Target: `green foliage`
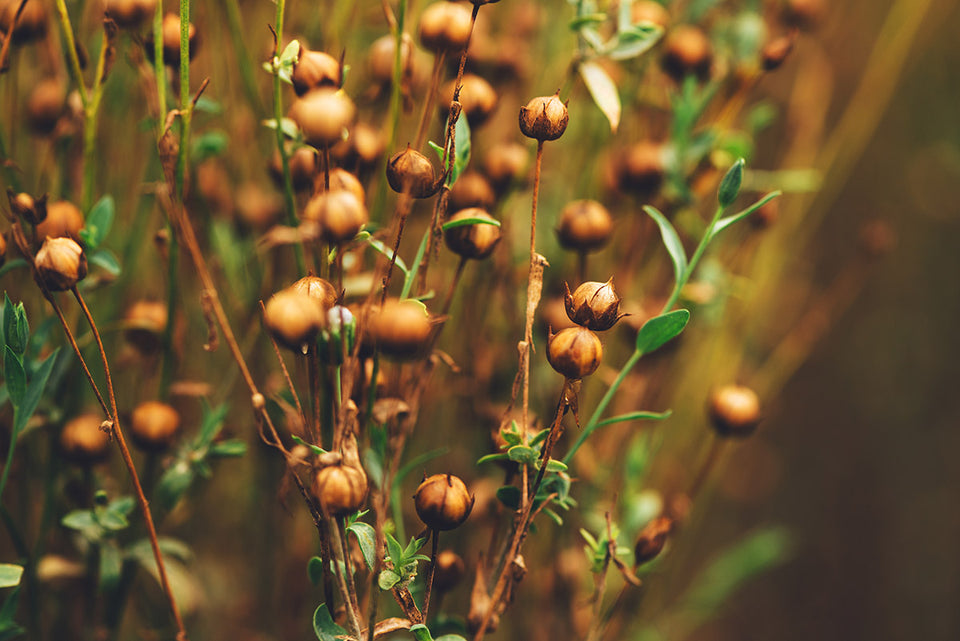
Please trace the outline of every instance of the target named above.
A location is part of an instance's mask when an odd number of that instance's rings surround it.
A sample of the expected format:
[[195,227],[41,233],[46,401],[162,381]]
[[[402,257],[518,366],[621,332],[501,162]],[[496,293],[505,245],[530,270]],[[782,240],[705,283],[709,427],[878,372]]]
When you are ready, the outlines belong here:
[[115,216],[115,202],[111,196],[107,195],[101,198],[91,209],[87,215],[85,224],[79,233],[89,253],[99,247],[111,229]]
[[622,107],[617,87],[606,71],[598,63],[591,61],[585,61],[579,65],[579,72],[595,103],[603,113],[609,122],[612,133],[616,133],[620,122]]
[[474,217],[469,217],[461,219],[448,221],[442,225],[441,229],[444,231],[470,225],[483,224],[499,227],[502,225],[498,220]]
[[406,587],[416,576],[419,561],[430,561],[429,557],[417,553],[425,542],[426,538],[412,538],[404,549],[392,534],[386,533],[386,540],[387,555],[385,559],[388,563],[388,569],[382,570],[378,578],[378,584],[381,590],[390,590],[396,587]]
[[718,203],[724,208],[730,206],[736,199],[739,193],[743,178],[744,166],[745,162],[743,158],[739,158],[727,172],[721,181],[718,191]]
[[321,603],[316,609],[313,616],[313,628],[317,638],[320,641],[339,641],[346,637],[347,633],[345,629],[335,623],[325,603]]
[[19,585],[23,572],[24,568],[20,565],[4,563],[0,563],[0,588],[15,587]]
[[[454,151],[455,155],[452,169],[446,180],[446,186],[451,187],[468,166],[472,151],[470,126],[465,117],[461,115],[456,121],[454,133]],[[449,150],[429,140],[428,145],[438,156],[442,166],[446,171]]]
[[648,354],[658,349],[681,333],[689,321],[690,317],[689,310],[679,309],[661,315],[651,319],[642,326],[636,338],[636,349],[639,353]]
[[108,502],[106,493],[101,490],[97,492],[94,498],[94,505],[92,509],[71,511],[61,519],[61,524],[65,527],[77,531],[89,542],[97,545],[114,536],[119,532],[129,527],[128,517],[135,507],[135,500],[129,496],[120,497]]
[[614,551],[617,557],[630,554],[630,548],[618,545],[617,540],[620,535],[620,529],[615,523],[611,523],[609,537],[606,526],[595,536],[582,527],[579,531],[586,543],[583,548],[589,562],[592,573],[600,573],[604,571],[607,560],[608,551]]
[[660,230],[663,242],[671,258],[674,269],[675,281],[679,282],[687,270],[687,262],[686,253],[681,240],[675,229],[668,219],[658,210],[654,207],[650,206],[644,206],[643,209],[657,224]]

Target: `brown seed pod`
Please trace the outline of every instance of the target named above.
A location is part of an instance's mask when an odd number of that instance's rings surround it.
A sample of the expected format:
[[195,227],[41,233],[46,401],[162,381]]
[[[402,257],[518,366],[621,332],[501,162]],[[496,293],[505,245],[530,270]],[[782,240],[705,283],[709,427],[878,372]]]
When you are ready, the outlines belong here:
[[631,5],[631,15],[632,23],[649,22],[664,28],[668,27],[670,20],[670,15],[666,8],[659,3],[652,0],[638,0]]
[[775,70],[781,66],[792,51],[794,43],[794,38],[789,35],[784,35],[773,39],[766,43],[761,52],[761,60],[762,68],[766,71],[771,71]]
[[451,188],[448,197],[448,211],[455,211],[475,207],[483,209],[490,209],[496,204],[496,195],[488,180],[480,173],[469,169],[461,174]]
[[810,31],[822,22],[827,9],[825,0],[784,0],[782,10],[782,18],[787,25]]
[[414,496],[415,506],[418,516],[430,530],[446,531],[459,527],[469,516],[474,504],[474,499],[461,479],[450,474],[436,474],[424,479],[419,486]]
[[635,567],[645,564],[657,557],[662,551],[675,523],[671,518],[664,516],[653,518],[639,533],[635,546]]
[[[447,245],[453,252],[464,258],[473,259],[484,259],[490,255],[500,240],[501,234],[499,226],[491,224],[475,223],[444,230],[444,238]],[[449,222],[473,218],[495,221],[485,210],[478,208],[469,208],[459,211],[450,218]]]
[[664,149],[662,145],[648,141],[641,141],[627,148],[621,155],[616,169],[618,186],[621,190],[635,194],[642,197],[647,197],[657,192],[663,182],[665,169],[664,154]]
[[[498,96],[492,85],[483,78],[474,74],[467,74],[463,76],[459,100],[462,110],[462,114],[466,116],[471,127],[477,127],[487,120],[496,108],[498,101]],[[443,86],[439,92],[440,100],[439,108],[441,116],[446,119],[456,86],[456,79],[452,79]]]
[[719,435],[725,437],[747,437],[754,432],[760,420],[760,405],[758,395],[749,387],[732,384],[728,384],[717,389],[710,395],[708,406],[708,412],[714,428]]
[[363,123],[358,123],[354,128],[351,135],[352,151],[360,165],[364,167],[369,167],[376,163],[384,153],[385,145],[379,130],[371,125]]
[[20,217],[32,225],[37,225],[43,222],[47,217],[47,196],[46,194],[40,198],[36,199],[26,192],[16,193],[8,187],[7,194],[11,210],[14,215]]
[[120,28],[131,29],[137,28],[154,15],[158,0],[105,0],[104,10],[106,15],[116,23]]
[[354,195],[362,206],[365,202],[366,193],[363,186],[359,179],[353,174],[341,168],[336,168],[331,170],[329,175],[331,192],[340,191],[346,191]]
[[355,118],[356,108],[352,100],[341,91],[327,87],[323,87],[309,92],[294,102],[288,114],[299,126],[307,143],[318,148],[330,146],[340,141]]
[[[396,47],[396,38],[392,35],[385,35],[374,41],[370,47],[368,59],[368,68],[371,76],[376,83],[383,85],[392,84]],[[413,71],[413,40],[409,34],[404,33],[401,42],[401,77],[409,77]]]
[[529,101],[526,106],[521,107],[519,114],[519,123],[521,131],[525,136],[542,141],[556,140],[563,134],[567,126],[569,119],[567,107],[557,95],[538,97]]
[[[313,189],[315,177],[317,176],[317,151],[310,146],[300,146],[288,156],[288,164],[294,189],[299,192]],[[283,182],[282,161],[278,151],[274,151],[269,167],[270,173],[277,187],[283,189]]]
[[621,299],[614,289],[612,278],[605,283],[591,281],[583,283],[571,294],[568,286],[565,284],[566,293],[564,298],[567,315],[574,323],[594,331],[604,331],[609,329],[620,319],[619,308]]
[[86,276],[88,267],[86,258],[80,245],[70,238],[53,238],[47,237],[35,257],[37,277],[46,289],[53,292],[70,290],[81,280]]
[[36,230],[38,238],[48,237],[52,238],[67,237],[79,242],[79,233],[85,223],[83,215],[77,206],[67,201],[55,201],[46,205],[47,216],[44,221],[37,225]]
[[483,170],[496,192],[502,193],[514,185],[523,182],[528,172],[530,161],[530,155],[525,146],[518,143],[502,143],[494,146],[488,151],[483,161]]
[[682,82],[685,77],[691,74],[696,75],[701,81],[706,80],[709,75],[713,56],[712,46],[707,35],[700,27],[689,24],[675,26],[666,36],[663,46],[663,56],[661,63],[665,71],[678,82]]
[[409,145],[406,149],[395,154],[387,161],[386,172],[388,182],[393,190],[398,193],[407,193],[413,197],[419,199],[431,197],[437,192],[440,186],[435,179],[433,166],[429,159],[418,151],[411,149]]
[[6,239],[5,234],[0,233],[0,267],[5,263],[6,257],[7,243]]
[[293,283],[290,287],[291,290],[304,294],[315,300],[321,305],[325,312],[330,310],[336,304],[338,297],[337,291],[331,283],[326,280],[313,275],[308,275]]
[[128,308],[124,316],[124,324],[126,328],[124,334],[126,341],[142,354],[151,354],[156,352],[160,349],[168,318],[167,306],[163,302],[143,300],[134,303]]
[[[13,31],[13,43],[20,45],[39,39],[47,33],[48,15],[46,3],[35,0],[26,3]],[[22,0],[0,0],[0,32],[6,34],[10,32],[10,28]]]
[[463,559],[457,554],[451,550],[443,550],[437,556],[434,577],[434,588],[440,591],[448,591],[455,587],[461,580],[465,573],[465,565]]
[[283,205],[282,198],[276,193],[265,189],[255,182],[246,182],[240,186],[237,192],[235,211],[239,221],[249,228],[256,230],[264,230],[276,223],[283,213]]
[[419,39],[424,48],[436,53],[443,52],[454,53],[462,51],[467,45],[470,37],[472,28],[471,11],[463,5],[443,0],[428,6],[421,15],[419,26]]
[[608,242],[613,230],[613,222],[610,214],[606,208],[598,202],[593,200],[577,200],[569,203],[562,210],[556,234],[561,246],[568,249],[581,252],[589,252],[598,250]]
[[310,221],[319,226],[320,234],[324,241],[330,244],[341,244],[352,240],[368,221],[368,214],[366,208],[352,191],[342,191],[321,192],[311,199],[306,206],[303,216],[306,221]]
[[313,494],[317,498],[324,513],[333,516],[344,516],[355,512],[362,508],[366,498],[368,487],[367,477],[362,468],[340,464],[324,467],[316,473],[312,487]]
[[311,90],[323,87],[329,87],[336,88],[340,86],[341,80],[341,71],[339,61],[326,53],[301,48],[298,58],[294,64],[291,79],[296,95],[302,96]]
[[46,78],[37,83],[31,92],[27,101],[26,110],[27,123],[34,132],[41,135],[51,134],[65,109],[67,96],[65,85],[58,78]]
[[90,464],[102,461],[109,456],[110,438],[108,433],[100,429],[103,419],[95,414],[83,414],[72,419],[65,424],[60,434],[59,443],[61,453],[67,460],[79,464]]
[[552,367],[559,373],[570,379],[580,379],[593,373],[598,367],[602,357],[602,345],[598,337],[591,330],[581,327],[576,327],[562,330],[550,336],[548,343],[547,358]]
[[[168,13],[163,17],[162,28],[163,60],[164,64],[178,70],[180,62],[180,20],[178,14]],[[188,56],[191,61],[195,57],[199,43],[199,39],[196,27],[191,23],[188,27]],[[152,63],[154,55],[154,43],[152,30],[149,30],[144,41],[145,54]]]
[[285,289],[273,295],[266,304],[264,310],[264,324],[273,337],[280,343],[293,350],[300,351],[305,344],[312,340],[325,323],[325,311],[320,303],[308,294],[291,289]]
[[428,348],[433,326],[430,316],[423,304],[418,301],[410,300],[388,299],[382,307],[373,311],[369,317],[369,336],[384,355],[402,360],[415,358],[424,354]]
[[131,414],[130,431],[134,441],[141,449],[149,451],[160,451],[169,447],[178,433],[181,423],[180,415],[172,406],[158,401],[147,401],[137,406]]

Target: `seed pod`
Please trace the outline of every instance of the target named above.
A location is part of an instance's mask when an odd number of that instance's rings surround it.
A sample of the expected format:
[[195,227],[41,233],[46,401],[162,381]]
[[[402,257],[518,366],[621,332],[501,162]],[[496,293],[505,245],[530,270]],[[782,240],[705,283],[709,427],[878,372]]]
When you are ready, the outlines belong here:
[[667,27],[670,21],[670,15],[664,6],[659,3],[652,0],[638,0],[631,5],[631,15],[632,23],[635,24],[642,22],[650,22],[663,28]]
[[787,0],[783,3],[782,18],[787,25],[810,31],[821,23],[826,13],[826,3],[822,0]]
[[309,275],[300,279],[291,285],[289,289],[308,296],[320,304],[325,312],[329,310],[335,306],[338,298],[337,292],[333,285],[326,280],[313,275]]
[[[385,35],[374,41],[370,47],[368,59],[368,68],[374,81],[382,85],[388,85],[392,83],[396,48],[396,38],[392,35]],[[409,34],[404,33],[401,40],[401,77],[409,77],[413,71],[413,40]]]
[[487,210],[492,208],[496,202],[496,196],[492,187],[487,179],[481,173],[471,170],[467,170],[460,175],[450,190],[448,197],[448,211],[457,211],[475,207]]
[[37,236],[41,238],[48,237],[53,238],[68,237],[79,242],[79,233],[84,225],[84,216],[75,205],[67,201],[57,201],[46,205],[47,218],[36,227]]
[[661,516],[653,519],[641,530],[635,545],[635,568],[654,559],[660,554],[664,547],[667,539],[672,530],[674,523],[670,517]]
[[[163,17],[162,27],[163,60],[164,64],[178,70],[180,65],[180,20],[178,14],[168,13]],[[191,22],[188,27],[188,57],[191,61],[195,57],[199,44],[199,39],[195,25]],[[154,58],[154,43],[152,29],[147,34],[144,43],[146,56],[152,62]]]
[[[48,16],[46,3],[35,0],[26,3],[13,31],[13,43],[20,45],[39,39],[45,35],[47,31]],[[0,0],[0,32],[8,34],[21,2],[20,0]]]
[[168,318],[168,308],[163,302],[143,300],[136,302],[128,308],[124,316],[124,323],[127,328],[124,334],[127,341],[141,354],[151,354],[156,352],[160,349]]
[[434,588],[441,591],[449,591],[457,585],[465,574],[465,565],[463,559],[457,554],[451,550],[443,550],[437,555],[436,562],[436,567],[434,571]]
[[106,459],[109,454],[110,438],[108,433],[100,429],[103,420],[99,416],[92,414],[83,414],[72,419],[65,424],[60,434],[59,443],[61,454],[69,461],[80,464],[92,464]]
[[581,327],[563,329],[549,337],[547,355],[548,361],[555,370],[569,379],[580,379],[593,373],[598,367],[602,357],[602,346],[600,340],[591,330]]
[[266,190],[258,184],[253,182],[246,182],[240,186],[237,192],[235,212],[240,222],[247,227],[256,230],[264,230],[275,224],[282,214],[283,210],[283,203],[281,197],[275,192]]
[[[466,116],[471,127],[477,127],[487,120],[496,108],[498,101],[498,96],[492,85],[483,78],[474,74],[465,74],[462,79],[462,85],[458,100],[461,104],[462,114]],[[445,84],[441,89],[439,94],[441,98],[439,106],[441,116],[446,119],[456,86],[456,78]]]
[[776,38],[768,42],[763,48],[761,52],[762,68],[766,71],[773,71],[780,67],[792,51],[794,43],[794,37],[787,35]]
[[298,124],[307,143],[318,148],[330,146],[341,140],[355,118],[356,110],[354,103],[340,90],[324,87],[309,92],[294,102],[288,115]]
[[433,4],[426,8],[421,16],[419,26],[419,39],[424,48],[436,53],[442,52],[455,53],[462,51],[467,45],[470,37],[472,28],[471,11],[464,6],[453,2],[441,1]]
[[388,299],[382,307],[372,312],[369,321],[369,334],[379,349],[384,355],[400,359],[411,359],[422,355],[427,349],[433,326],[428,312],[422,303],[412,300]]
[[[299,192],[313,189],[315,178],[317,174],[317,151],[310,146],[300,146],[288,156],[288,164],[294,189]],[[278,151],[274,151],[269,167],[270,174],[278,188],[283,189],[283,180],[282,161]]]
[[342,191],[346,191],[354,195],[359,202],[364,205],[366,195],[363,185],[355,175],[341,168],[331,170],[329,175],[331,192]]
[[567,315],[574,323],[594,331],[604,331],[610,329],[621,317],[619,313],[620,298],[613,288],[612,278],[605,283],[591,281],[583,283],[571,294],[568,286],[565,284],[566,291],[564,300]]
[[687,24],[674,27],[667,35],[663,45],[664,54],[661,63],[665,71],[678,82],[682,82],[687,75],[694,74],[702,81],[706,80],[709,74],[713,56],[712,46],[708,37],[700,27],[694,25]]
[[105,0],[105,15],[114,21],[120,28],[131,29],[137,28],[152,16],[156,10],[157,0]]
[[64,85],[58,78],[46,78],[37,83],[31,92],[27,101],[26,110],[27,123],[34,132],[40,135],[48,135],[53,131],[66,106],[67,93]]
[[[464,258],[473,259],[483,259],[490,255],[500,240],[501,234],[499,226],[489,224],[475,223],[449,229],[444,232],[444,238],[447,245],[453,252]],[[485,210],[478,208],[469,208],[457,212],[450,218],[448,222],[472,218],[476,218],[493,221],[494,220]]]
[[386,173],[388,182],[393,190],[398,193],[407,193],[414,198],[422,199],[431,197],[436,193],[440,186],[435,179],[433,166],[429,159],[418,151],[411,149],[408,144],[406,149],[393,155],[389,160],[386,167]]
[[491,148],[484,157],[483,170],[496,192],[502,193],[512,186],[523,181],[526,176],[530,160],[528,150],[520,143],[501,143]]
[[563,134],[567,126],[569,119],[567,107],[560,99],[558,94],[551,96],[537,97],[528,102],[526,106],[521,107],[519,114],[519,123],[521,131],[525,136],[542,141],[556,140]]
[[748,387],[733,384],[729,384],[716,389],[710,396],[708,404],[708,411],[714,428],[721,437],[747,437],[754,432],[760,420],[760,404],[756,393]]
[[474,497],[470,495],[465,484],[459,477],[448,474],[436,474],[424,479],[419,486],[414,496],[416,510],[419,517],[427,527],[433,530],[445,531],[457,528],[467,519],[474,505]]
[[325,514],[338,517],[354,513],[363,507],[366,498],[368,486],[367,477],[362,468],[339,464],[324,467],[316,473],[312,487],[313,492]]
[[332,191],[318,194],[308,202],[303,215],[305,220],[313,222],[319,226],[320,234],[324,241],[330,244],[341,244],[353,239],[368,220],[367,210],[353,192],[347,191]]
[[131,414],[130,431],[134,441],[140,448],[149,451],[162,451],[171,445],[179,430],[181,422],[179,413],[170,405],[157,401],[147,401],[137,406]]
[[325,311],[319,302],[303,292],[290,289],[285,289],[273,295],[264,307],[264,324],[276,340],[292,350],[300,351],[304,344],[311,341],[324,324]]
[[620,189],[644,197],[654,194],[661,187],[664,177],[664,150],[662,145],[647,141],[641,141],[628,148],[621,156],[617,169],[617,181]]
[[359,163],[362,167],[369,167],[376,163],[383,154],[385,146],[379,130],[368,124],[362,123],[358,123],[354,128],[351,135],[352,149],[352,153],[355,157],[355,161]]
[[43,222],[47,217],[47,196],[45,193],[41,198],[36,199],[26,192],[16,193],[8,187],[7,191],[8,199],[12,213],[16,216],[20,217],[32,225],[37,225]]
[[7,243],[6,238],[4,234],[0,233],[0,267],[5,263],[6,257]]
[[291,81],[297,95],[302,96],[311,90],[323,87],[329,87],[336,88],[340,86],[341,80],[341,72],[340,63],[327,53],[301,48],[299,55],[293,66]]
[[38,278],[46,289],[53,292],[70,290],[81,280],[86,276],[88,267],[86,258],[80,245],[70,238],[51,238],[47,237],[36,256],[35,261]]
[[612,219],[607,209],[597,201],[591,200],[576,200],[565,206],[561,213],[560,219],[556,232],[560,244],[565,248],[581,252],[590,252],[601,248],[609,241],[613,228]]

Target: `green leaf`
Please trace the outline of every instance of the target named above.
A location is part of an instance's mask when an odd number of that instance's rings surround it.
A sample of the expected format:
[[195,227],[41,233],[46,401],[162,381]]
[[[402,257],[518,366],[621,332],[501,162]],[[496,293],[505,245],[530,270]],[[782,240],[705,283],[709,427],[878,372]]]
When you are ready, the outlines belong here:
[[566,464],[559,460],[551,458],[547,463],[546,468],[546,472],[563,472],[567,471],[568,467]]
[[327,451],[315,445],[308,443],[298,436],[296,435],[291,435],[292,440],[296,443],[304,446],[311,450],[312,453],[319,456],[320,455],[327,453]]
[[657,224],[660,230],[663,241],[671,257],[674,269],[675,281],[679,283],[687,267],[687,260],[685,251],[678,235],[673,226],[660,211],[651,206],[644,206],[643,209]]
[[136,500],[131,496],[123,496],[111,501],[107,509],[109,511],[122,516],[127,516],[136,508]]
[[92,208],[86,217],[85,227],[80,231],[80,235],[89,250],[97,249],[109,232],[112,226],[115,215],[115,204],[111,195],[105,195]]
[[413,634],[415,641],[434,641],[429,629],[423,624],[416,624],[410,627],[410,632]]
[[4,345],[11,345],[11,343],[16,337],[16,315],[13,304],[6,292],[4,292],[4,302],[2,312],[2,326]]
[[720,219],[714,227],[712,231],[711,238],[715,236],[721,231],[747,217],[772,200],[782,195],[780,191],[775,191],[766,195],[760,200],[738,213]]
[[20,587],[18,587],[11,591],[0,607],[0,641],[6,641],[22,634],[25,631],[17,625],[14,620],[18,607]]
[[445,166],[446,162],[446,150],[441,146],[431,140],[426,144],[437,154],[440,161],[441,165]]
[[210,408],[208,404],[204,403],[202,409],[202,413],[201,426],[198,434],[197,441],[198,446],[203,446],[211,444],[222,430],[229,408],[226,403],[220,405],[214,408]]
[[[399,469],[395,476],[395,483],[398,484],[411,472],[423,466],[423,464],[429,461],[440,457],[446,454],[450,449],[446,447],[441,447],[421,454],[415,457],[409,461]],[[427,314],[425,306],[423,312]]]
[[413,262],[413,269],[409,270],[406,274],[400,296],[400,300],[407,299],[414,283],[415,278],[420,269],[420,266],[424,257],[429,240],[433,230],[428,226],[425,230]]
[[196,102],[194,106],[194,111],[199,112],[208,113],[214,115],[220,115],[223,111],[223,107],[221,103],[203,94]]
[[469,125],[466,118],[461,114],[455,125],[454,137],[455,145],[455,155],[454,162],[451,174],[447,177],[447,185],[452,186],[468,165],[471,157],[471,133]]
[[636,349],[643,354],[649,354],[668,342],[681,333],[689,321],[690,315],[689,310],[679,309],[661,315],[649,320],[643,325],[638,333],[636,341]]
[[223,155],[226,151],[229,143],[229,138],[226,132],[219,130],[214,130],[203,133],[192,141],[191,161],[198,164],[207,159]]
[[123,561],[121,553],[115,544],[100,545],[99,582],[101,590],[112,590],[119,584],[121,576]]
[[386,591],[390,590],[401,581],[401,576],[392,570],[386,569],[380,572],[378,579],[378,585],[380,589]]
[[129,522],[125,516],[109,510],[104,510],[97,514],[95,512],[97,521],[105,530],[117,531],[125,529],[129,526]]
[[494,454],[489,454],[484,456],[477,460],[476,465],[480,465],[486,463],[493,462],[497,462],[509,460],[509,456],[505,453],[498,453]]
[[448,634],[442,636],[435,639],[435,641],[467,641],[463,636],[455,634]]
[[539,457],[539,451],[534,448],[523,445],[518,445],[510,448],[507,453],[510,460],[527,465],[531,465],[535,464]]
[[313,617],[313,629],[319,641],[338,641],[347,634],[345,629],[335,623],[330,614],[328,609],[325,604],[320,604],[315,611]]
[[36,409],[47,383],[60,350],[58,347],[54,352],[43,361],[36,370],[26,392],[22,405],[18,410],[14,429],[17,434],[24,428]]
[[[393,253],[392,249],[388,247],[379,240],[373,237],[367,231],[361,231],[355,239],[356,241],[365,242],[388,259],[392,259]],[[406,275],[410,272],[402,259],[398,255],[394,264]]]
[[24,569],[23,567],[15,564],[0,563],[0,588],[14,587],[19,585]]
[[616,416],[602,421],[597,424],[597,428],[621,422],[640,420],[663,420],[672,416],[672,409],[665,412],[660,413],[645,411],[639,411]]
[[5,344],[11,348],[18,357],[22,356],[27,348],[29,340],[29,325],[22,301],[14,306],[6,294],[3,309],[3,333]]
[[357,521],[346,527],[347,531],[353,533],[357,540],[363,557],[368,568],[372,570],[376,561],[376,538],[375,529],[367,523]]
[[247,451],[247,447],[246,443],[238,439],[231,439],[219,442],[212,445],[209,450],[210,456],[217,457],[241,457],[245,455]]
[[618,34],[611,47],[607,48],[606,52],[609,58],[619,61],[635,58],[649,51],[657,42],[663,34],[663,30],[660,26],[647,22],[641,22],[622,31]]
[[389,558],[393,562],[395,567],[401,566],[403,561],[403,549],[400,544],[391,533],[386,533],[386,545]]
[[569,22],[569,28],[573,31],[578,31],[587,26],[598,25],[604,23],[607,19],[607,15],[604,13],[593,13],[591,14],[585,14],[576,17]]
[[11,348],[9,344],[4,347],[4,375],[9,396],[13,405],[18,408],[24,404],[26,393],[26,375],[19,357],[15,353]]
[[500,227],[501,225],[500,221],[476,217],[468,217],[461,219],[448,221],[442,225],[441,229],[444,231],[470,225],[479,224],[494,225],[492,226]]
[[154,499],[164,510],[168,511],[173,509],[189,488],[193,481],[195,474],[191,466],[185,461],[178,461],[163,473],[155,489]]
[[616,85],[604,69],[596,62],[589,60],[579,64],[579,72],[595,103],[600,109],[608,120],[612,133],[616,134],[619,124],[622,110],[620,97]]
[[99,249],[88,254],[88,262],[103,269],[113,276],[117,276],[122,272],[121,267],[117,258],[112,252],[106,249]]
[[[405,561],[413,560],[417,551],[421,549],[426,541],[426,538],[419,538],[413,537],[408,544],[403,553],[403,557]],[[429,558],[425,559],[429,561]]]
[[515,486],[501,486],[497,491],[496,496],[504,505],[512,509],[517,509],[520,505],[520,490]]
[[319,556],[314,556],[309,559],[307,566],[307,572],[308,578],[313,585],[320,585],[323,574],[323,561]]
[[[285,137],[291,140],[297,141],[301,139],[301,132],[296,122],[289,118],[282,118],[280,122],[280,128]],[[268,119],[261,122],[263,125],[270,129],[275,130],[277,129],[277,123],[276,119]]]
[[718,201],[721,207],[727,207],[735,201],[739,193],[742,184],[745,159],[739,158],[728,171],[721,181],[718,191]]

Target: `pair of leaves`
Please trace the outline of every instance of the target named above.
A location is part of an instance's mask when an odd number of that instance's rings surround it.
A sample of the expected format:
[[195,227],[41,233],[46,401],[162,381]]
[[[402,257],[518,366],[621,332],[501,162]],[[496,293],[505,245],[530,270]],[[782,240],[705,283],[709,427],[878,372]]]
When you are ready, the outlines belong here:
[[[454,148],[455,155],[452,170],[446,181],[446,186],[451,187],[466,168],[470,159],[472,150],[471,139],[471,130],[465,116],[461,113],[457,120],[454,130]],[[429,140],[428,145],[435,151],[440,159],[442,166],[445,170],[448,162],[447,154],[449,150]]]
[[292,76],[294,64],[299,59],[301,45],[297,39],[290,41],[279,56],[275,56],[272,60],[263,63],[262,68],[271,75],[276,75],[284,82],[288,84],[292,84]]
[[66,527],[80,532],[88,541],[97,543],[117,532],[129,527],[128,517],[135,507],[134,497],[125,496],[106,503],[106,495],[101,490],[95,497],[95,505],[93,509],[72,511],[62,518],[61,523]]
[[429,557],[417,553],[425,542],[425,538],[412,538],[406,548],[402,548],[400,543],[388,532],[386,536],[387,555],[394,569],[386,569],[381,572],[378,578],[379,587],[383,590],[389,590],[398,585],[404,585],[413,579],[416,574],[417,565],[419,561],[430,561]]

